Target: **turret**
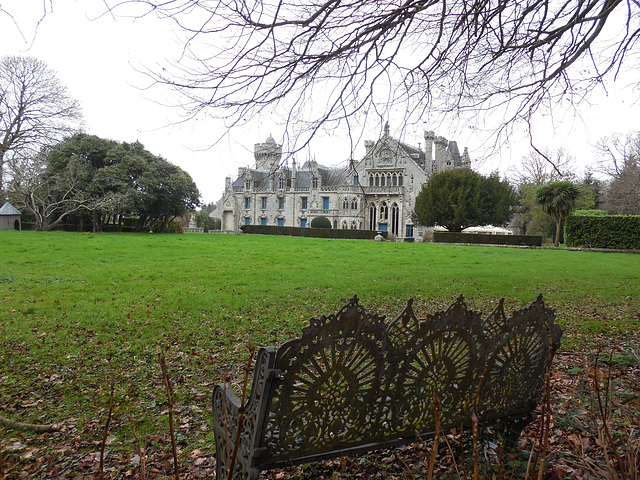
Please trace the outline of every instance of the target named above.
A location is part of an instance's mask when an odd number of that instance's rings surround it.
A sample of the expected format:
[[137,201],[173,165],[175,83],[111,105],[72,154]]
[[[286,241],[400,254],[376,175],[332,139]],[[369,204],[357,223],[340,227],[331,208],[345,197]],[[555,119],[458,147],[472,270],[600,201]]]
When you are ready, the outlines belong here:
[[295,189],[297,185],[297,164],[294,158],[292,162],[291,179],[291,185],[292,189]]
[[269,136],[265,143],[258,143],[254,145],[254,155],[256,163],[256,170],[266,170],[273,173],[278,167],[280,163],[282,155],[282,146],[277,144],[276,143],[272,136]]
[[439,136],[434,139],[435,145],[435,162],[436,172],[440,172],[446,170],[447,166],[448,155],[447,153],[448,141],[444,136]]
[[466,148],[465,146],[464,151],[462,157],[462,166],[468,168],[472,167],[471,166],[471,161],[467,146]]
[[425,131],[424,135],[425,141],[425,167],[429,169],[433,161],[433,144],[435,137],[434,131]]

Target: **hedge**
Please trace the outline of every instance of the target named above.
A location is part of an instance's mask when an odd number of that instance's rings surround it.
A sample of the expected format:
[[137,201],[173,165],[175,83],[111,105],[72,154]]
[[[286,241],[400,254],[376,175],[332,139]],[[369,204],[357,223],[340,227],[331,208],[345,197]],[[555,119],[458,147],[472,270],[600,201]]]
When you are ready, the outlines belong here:
[[542,246],[542,237],[529,235],[492,235],[454,232],[436,232],[433,233],[433,242],[438,243],[454,243],[477,244],[506,245],[531,246]]
[[609,216],[593,216],[571,215],[565,219],[565,243],[567,247],[603,248],[610,249],[640,249],[640,216],[613,215]]
[[331,221],[327,218],[322,216],[318,217],[316,217],[312,219],[310,224],[311,228],[326,228],[331,229],[332,225]]
[[[250,234],[279,235],[304,237],[323,238],[333,238],[354,239],[373,240],[378,232],[370,230],[334,229],[278,226],[250,225],[243,225],[239,228],[245,233]],[[381,232],[381,234],[386,240],[388,232]]]

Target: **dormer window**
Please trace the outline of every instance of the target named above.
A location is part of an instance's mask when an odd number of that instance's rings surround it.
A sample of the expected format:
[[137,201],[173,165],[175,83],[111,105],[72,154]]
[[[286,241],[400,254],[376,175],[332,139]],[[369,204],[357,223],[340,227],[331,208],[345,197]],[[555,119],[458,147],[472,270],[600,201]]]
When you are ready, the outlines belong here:
[[318,188],[318,179],[315,175],[312,180],[312,188]]

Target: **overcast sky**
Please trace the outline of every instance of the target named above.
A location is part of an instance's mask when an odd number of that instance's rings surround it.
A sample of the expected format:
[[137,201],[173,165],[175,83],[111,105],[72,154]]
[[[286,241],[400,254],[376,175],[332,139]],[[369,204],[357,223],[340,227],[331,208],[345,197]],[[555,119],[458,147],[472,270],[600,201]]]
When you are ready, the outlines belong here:
[[[268,118],[257,121],[242,130],[238,129],[214,147],[210,147],[224,127],[214,120],[193,120],[177,124],[180,119],[180,110],[172,106],[177,100],[160,88],[149,88],[149,79],[139,72],[147,68],[156,68],[179,57],[180,45],[171,29],[171,23],[148,17],[137,19],[102,15],[106,8],[101,0],[33,0],[0,0],[0,55],[27,55],[39,58],[56,72],[69,91],[82,105],[87,133],[119,141],[139,141],[154,154],[162,156],[191,174],[200,189],[205,204],[221,197],[226,176],[236,177],[238,167],[253,165],[253,144],[264,141],[272,132],[275,138],[282,134]],[[639,92],[622,88],[627,80],[623,79],[608,87],[608,94],[601,90],[592,106],[583,109],[581,119],[569,111],[556,113],[553,122],[535,124],[534,135],[538,148],[564,146],[578,161],[580,171],[595,160],[591,147],[601,136],[640,129]],[[527,133],[512,136],[510,144],[475,168],[484,173],[497,169],[504,173],[529,151]],[[349,159],[349,144],[336,136],[330,140],[318,138],[304,155],[312,155],[321,163],[334,166]],[[481,138],[466,136],[464,127],[460,132],[436,131],[451,140],[458,140],[460,148],[468,146],[472,159],[484,156]],[[421,142],[421,131],[407,132],[403,140],[416,146]],[[354,154],[357,160],[365,153],[361,146]],[[44,7],[48,13],[35,31],[35,26],[42,17]],[[380,125],[373,125],[370,130],[379,132]]]

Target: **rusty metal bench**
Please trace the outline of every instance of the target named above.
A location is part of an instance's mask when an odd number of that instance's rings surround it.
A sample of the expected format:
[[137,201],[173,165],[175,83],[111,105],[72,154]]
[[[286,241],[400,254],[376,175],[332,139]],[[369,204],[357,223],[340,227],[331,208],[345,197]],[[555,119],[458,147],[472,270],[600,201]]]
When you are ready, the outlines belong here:
[[[384,316],[367,313],[355,296],[337,314],[311,319],[299,338],[282,345],[277,351],[272,347],[261,348],[257,355],[251,392],[243,409],[236,395],[224,385],[218,385],[213,392],[213,407],[218,479],[226,479],[230,465],[234,465],[232,479],[257,479],[261,471],[406,444],[432,436],[436,425],[435,394],[441,402],[439,421],[443,430],[470,425],[473,412],[481,425],[502,423],[518,436],[522,428],[535,417],[534,411],[541,395],[549,362],[560,343],[562,329],[556,324],[554,310],[545,306],[540,295],[529,307],[518,311],[508,318],[504,315],[503,300],[486,319],[478,312],[469,310],[461,297],[444,312],[439,312],[419,322],[414,313],[411,300],[396,319],[387,324]],[[240,410],[244,413],[236,459],[233,455]]]

